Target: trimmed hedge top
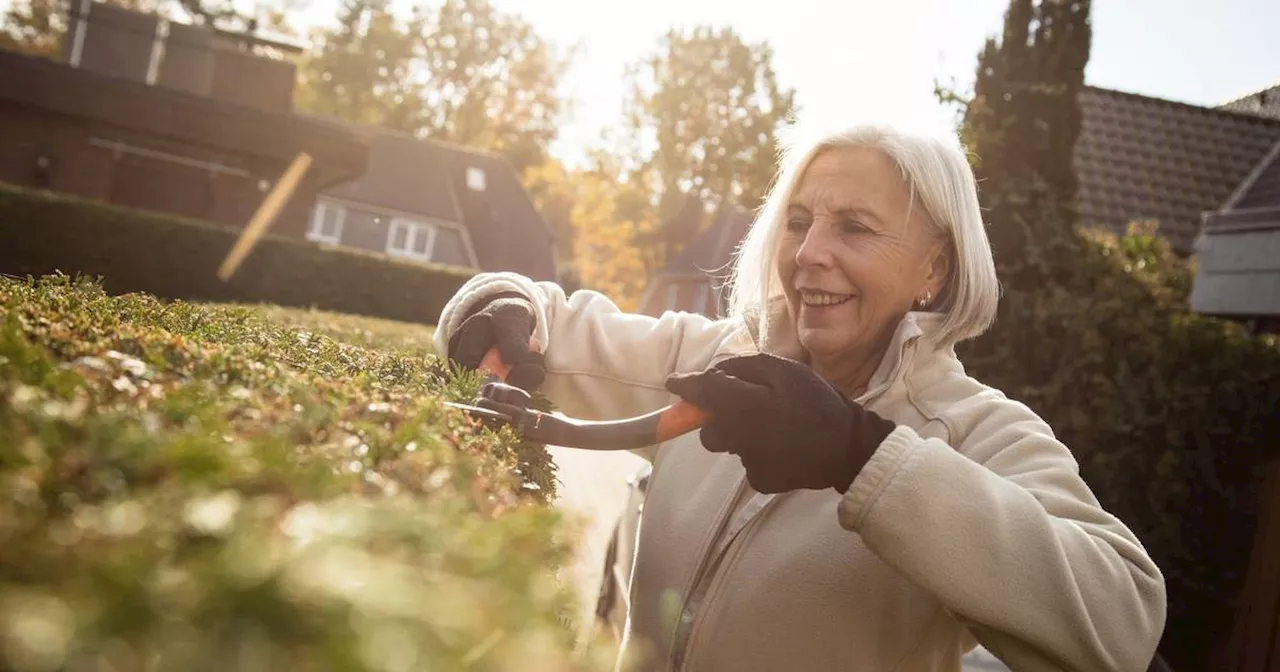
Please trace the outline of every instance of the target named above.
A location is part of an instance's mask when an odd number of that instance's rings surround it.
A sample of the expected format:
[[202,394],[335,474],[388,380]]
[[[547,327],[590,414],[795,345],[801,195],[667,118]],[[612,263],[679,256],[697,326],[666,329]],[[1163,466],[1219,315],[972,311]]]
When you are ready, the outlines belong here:
[[516,443],[510,433],[482,430],[440,401],[469,399],[479,376],[452,374],[434,357],[362,348],[265,322],[250,309],[162,302],[141,293],[111,298],[95,284],[58,277],[26,282],[0,280],[0,543],[0,669],[29,671],[61,669],[252,670],[511,670],[604,668],[606,664],[571,660],[572,634],[562,625],[574,602],[551,575],[571,551],[558,537],[559,517],[545,503],[554,490],[552,469],[544,447]]

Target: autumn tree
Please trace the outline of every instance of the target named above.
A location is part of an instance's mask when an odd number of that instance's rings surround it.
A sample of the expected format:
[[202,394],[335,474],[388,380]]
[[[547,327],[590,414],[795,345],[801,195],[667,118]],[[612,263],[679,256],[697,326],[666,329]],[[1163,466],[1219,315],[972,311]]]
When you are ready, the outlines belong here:
[[571,57],[543,38],[519,15],[500,12],[486,0],[446,0],[437,7],[416,6],[405,15],[397,15],[388,0],[343,0],[336,25],[314,34],[315,53],[303,70],[299,85],[298,106],[306,110],[503,153],[519,171],[543,163],[567,107],[558,89]]
[[526,171],[523,180],[539,211],[557,233],[566,289],[581,287],[601,292],[625,310],[637,310],[654,262],[636,242],[655,228],[647,192],[643,185],[620,178],[616,160],[607,154],[597,154],[583,167],[569,169],[553,158]]
[[66,10],[61,0],[14,0],[3,16],[3,22],[0,26],[0,49],[57,59],[62,50],[62,39],[66,32],[67,21]]
[[[667,221],[692,199],[709,207],[725,201],[753,209],[760,203],[776,171],[775,148],[777,131],[796,113],[795,91],[780,84],[772,65],[773,50],[766,42],[748,43],[732,29],[698,26],[686,31],[672,29],[661,39],[656,50],[629,69],[630,92],[625,109],[625,126],[633,136],[647,139],[631,162],[630,173],[648,184],[654,195],[659,219]],[[664,259],[682,247],[697,231],[665,228],[657,242]]]
[[300,69],[294,102],[298,108],[314,113],[343,119],[356,124],[414,131],[420,114],[422,80],[414,71],[420,49],[420,35],[426,28],[426,21],[417,7],[409,17],[399,17],[392,13],[389,0],[343,0],[338,10],[336,27],[317,29],[312,36],[312,53]]

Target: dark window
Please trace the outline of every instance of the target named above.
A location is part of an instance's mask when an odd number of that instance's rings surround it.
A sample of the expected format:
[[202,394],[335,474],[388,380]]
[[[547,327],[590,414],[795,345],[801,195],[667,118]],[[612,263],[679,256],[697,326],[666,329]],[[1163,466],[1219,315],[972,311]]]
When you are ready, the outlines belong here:
[[432,256],[435,261],[447,264],[470,267],[471,263],[468,257],[461,232],[455,229],[444,227],[438,227]]

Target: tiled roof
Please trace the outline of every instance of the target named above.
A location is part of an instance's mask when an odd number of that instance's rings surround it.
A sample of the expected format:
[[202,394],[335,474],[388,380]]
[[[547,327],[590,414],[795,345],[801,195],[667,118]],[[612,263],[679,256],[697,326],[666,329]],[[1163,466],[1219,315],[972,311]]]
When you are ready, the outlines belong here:
[[1246,95],[1238,97],[1220,105],[1218,108],[1239,112],[1280,119],[1280,82]]
[[1265,208],[1273,209],[1280,208],[1280,142],[1277,142],[1264,160],[1255,170],[1247,182],[1242,185],[1234,200],[1229,204],[1230,210],[1249,210]]
[[454,201],[454,194],[432,148],[413,139],[393,134],[371,132],[366,134],[370,143],[369,166],[365,173],[357,178],[326,190],[328,195],[452,222],[462,223],[462,214]]
[[1157,219],[1161,230],[1179,251],[1190,252],[1204,212],[1219,209],[1280,137],[1280,119],[1192,105],[1094,87],[1081,90],[1082,130],[1075,149],[1075,165],[1080,184],[1079,197],[1081,223],[1122,232],[1131,220]]

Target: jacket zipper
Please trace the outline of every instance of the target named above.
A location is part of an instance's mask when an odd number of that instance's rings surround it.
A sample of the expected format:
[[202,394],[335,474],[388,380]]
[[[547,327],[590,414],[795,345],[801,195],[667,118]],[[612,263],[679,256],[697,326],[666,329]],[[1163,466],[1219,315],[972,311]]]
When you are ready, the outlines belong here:
[[[723,508],[724,512],[715,524],[716,531],[711,542],[706,545],[704,553],[698,562],[694,577],[690,583],[680,613],[680,619],[673,634],[672,642],[667,658],[667,670],[680,670],[685,657],[687,644],[690,640],[689,635],[693,627],[696,614],[690,611],[690,602],[702,585],[721,539],[727,531],[730,521],[737,509],[734,505],[742,496],[749,485],[744,475],[739,480],[731,496],[730,505]],[[698,603],[700,607],[710,595],[703,595],[702,599]]]
[[[738,535],[744,532],[774,499],[772,495],[754,511],[750,511],[758,493],[742,505],[741,511],[748,514],[735,530],[728,529],[731,519],[738,510],[731,506],[717,522],[716,542],[711,544],[699,562],[698,568],[688,594],[690,598],[694,596],[707,578],[706,573],[717,559],[715,576],[721,576],[728,568],[725,562]],[[680,672],[691,651],[690,648],[707,607],[717,596],[721,583],[711,576],[711,584],[697,602],[696,612],[688,611],[688,601],[681,611],[681,621],[677,628],[668,659],[668,669],[674,672]],[[884,381],[855,400],[860,405],[868,405],[889,389],[914,356],[916,337],[911,337],[903,344],[900,359]],[[743,475],[734,491],[734,501],[740,498],[748,483]]]
[[715,568],[711,575],[704,577],[708,584],[685,631],[683,640],[677,642],[676,654],[673,658],[674,670],[679,671],[688,660],[693,650],[692,646],[705,621],[705,614],[718,597],[719,589],[741,550],[740,536],[744,545],[753,525],[764,511],[776,499],[775,495],[757,493],[743,505],[740,514],[733,519],[732,526],[718,542],[706,569]]

